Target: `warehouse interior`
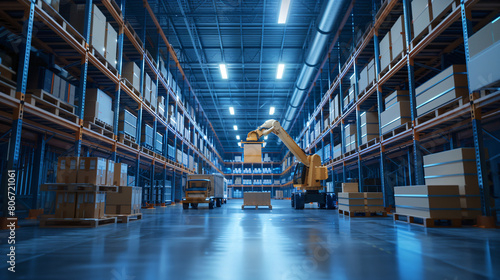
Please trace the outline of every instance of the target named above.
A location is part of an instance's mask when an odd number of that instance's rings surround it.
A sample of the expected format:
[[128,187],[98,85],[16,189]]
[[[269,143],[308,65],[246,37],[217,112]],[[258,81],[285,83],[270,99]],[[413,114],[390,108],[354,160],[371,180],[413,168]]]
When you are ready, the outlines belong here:
[[137,279],[179,277],[186,279],[500,279],[500,240],[498,207],[500,200],[500,3],[495,0],[132,0],[3,0],[0,4],[0,237],[2,279],[117,279]]

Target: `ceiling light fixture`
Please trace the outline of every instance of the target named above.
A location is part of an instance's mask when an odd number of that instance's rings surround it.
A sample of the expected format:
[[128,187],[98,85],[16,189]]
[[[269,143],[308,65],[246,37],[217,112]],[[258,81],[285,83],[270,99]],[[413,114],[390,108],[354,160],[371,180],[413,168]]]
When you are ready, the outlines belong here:
[[270,107],[270,109],[269,114],[272,115],[275,113],[275,107]]
[[238,129],[237,125],[234,125],[233,127],[236,132]]
[[284,71],[285,66],[286,65],[281,63],[279,64],[278,65],[277,74],[276,79],[282,79]]
[[268,135],[264,136],[264,139],[267,140],[268,139]]
[[278,22],[279,24],[283,24],[286,23],[288,12],[291,0],[282,0],[281,3],[280,11],[279,16]]
[[227,71],[226,66],[225,64],[219,64],[221,75],[223,80],[224,79],[228,79]]
[[237,140],[240,140],[240,136],[238,134],[236,137]]
[[235,114],[234,107],[229,107],[230,114],[233,115]]

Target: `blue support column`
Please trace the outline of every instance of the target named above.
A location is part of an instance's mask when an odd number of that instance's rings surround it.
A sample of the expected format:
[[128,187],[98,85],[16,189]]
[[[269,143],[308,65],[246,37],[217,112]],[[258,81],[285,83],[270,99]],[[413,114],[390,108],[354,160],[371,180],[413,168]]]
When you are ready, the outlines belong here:
[[[87,74],[89,65],[88,60],[88,51],[82,60],[82,64],[80,68],[81,69],[80,74],[79,87],[77,90],[77,94],[79,102],[79,106],[77,108],[77,115],[80,121],[80,128],[76,135],[75,146],[75,151],[74,153],[76,157],[79,157],[81,152],[82,136],[83,123],[84,115],[85,97],[87,80]],[[89,43],[90,41],[90,34],[92,11],[92,0],[86,0],[85,13],[85,18],[83,36],[86,42]]]
[[[486,159],[481,116],[481,111],[476,106],[474,100],[474,94],[469,87],[471,109],[472,123],[473,137],[476,161],[478,183],[481,197],[481,210],[483,216],[493,216],[494,212],[492,210],[489,181],[487,177],[486,164]],[[460,7],[461,5],[461,16],[466,60],[467,70],[469,69],[470,54],[469,51],[469,34],[473,31],[470,22],[467,18],[467,12],[465,7],[464,0],[461,0]],[[469,75],[467,75],[468,81],[468,85],[470,85]],[[478,224],[482,224],[482,221],[478,222]]]
[[[387,207],[394,204],[393,187],[388,184],[386,176],[386,157],[384,147],[385,146],[381,145],[380,150],[380,174],[381,188],[383,193],[384,201],[384,206]],[[384,103],[381,86],[377,85],[377,108],[378,112],[379,134],[379,138],[382,134],[381,119],[381,114],[384,110]],[[376,78],[378,81],[378,77],[381,71],[380,58],[379,60],[380,52],[379,45],[378,30],[375,30],[374,39],[375,64],[376,70]]]
[[[29,8],[27,18],[23,25],[23,29],[21,50],[19,57],[19,71],[17,79],[16,97],[22,101],[17,108],[14,109],[13,115],[12,126],[7,154],[7,168],[1,171],[3,180],[2,181],[2,211],[3,217],[11,217],[15,216],[15,212],[9,212],[8,198],[13,196],[9,194],[9,184],[7,179],[12,172],[14,171],[17,177],[21,143],[21,135],[23,122],[24,100],[24,96],[26,92],[29,64],[33,26],[34,19],[35,1],[32,1]],[[17,188],[18,184],[13,186]]]
[[[361,132],[361,117],[360,104],[356,105],[356,133],[357,131],[356,139],[358,154],[358,187],[360,192],[363,192],[363,170],[361,156],[359,152],[360,150],[361,141],[362,137]],[[358,70],[357,59],[356,59],[353,64],[355,83],[354,85],[355,87],[354,91],[356,103],[358,100],[359,89],[358,84]],[[353,38],[354,40],[354,35]]]
[[[420,185],[425,184],[423,170],[423,158],[420,147],[419,140],[419,135],[413,129],[413,165],[414,163],[413,171],[415,178],[415,184]],[[408,78],[408,86],[410,98],[410,107],[411,111],[412,127],[415,127],[415,121],[417,117],[416,104],[415,80],[414,77],[414,63],[412,58],[408,54],[407,58]],[[405,27],[405,33],[407,49],[409,49],[411,42],[411,22],[412,20],[411,15],[411,11],[410,0],[403,0],[403,4]]]
[[[119,83],[115,92],[115,96],[113,102],[114,113],[113,130],[115,137],[118,137],[118,127],[120,106],[121,86]],[[117,52],[117,63],[116,67],[119,77],[122,73],[123,53],[124,33],[124,26],[119,26],[119,32],[117,40],[118,49]],[[125,16],[125,0],[121,0],[120,7],[122,13],[123,19]],[[112,155],[112,160],[117,161],[117,155],[116,150],[113,150]]]

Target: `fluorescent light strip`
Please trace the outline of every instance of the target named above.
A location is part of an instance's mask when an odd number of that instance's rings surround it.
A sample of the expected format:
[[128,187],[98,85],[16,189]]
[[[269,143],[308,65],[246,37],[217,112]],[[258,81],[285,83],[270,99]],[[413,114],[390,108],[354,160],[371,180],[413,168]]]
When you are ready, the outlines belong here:
[[277,74],[276,79],[282,79],[284,71],[285,64],[278,64]]
[[228,79],[227,71],[226,66],[225,64],[219,64],[221,75],[223,80],[224,79]]
[[270,107],[270,109],[269,114],[272,115],[275,113],[275,107]]
[[292,0],[282,0],[281,3],[280,11],[279,16],[278,22],[279,24],[283,24],[286,23],[288,12],[290,5],[290,1]]
[[234,125],[233,128],[236,132],[238,129],[237,125]]
[[233,107],[229,107],[230,114],[233,115],[235,114],[235,112]]
[[238,134],[236,137],[237,140],[240,140],[240,136]]

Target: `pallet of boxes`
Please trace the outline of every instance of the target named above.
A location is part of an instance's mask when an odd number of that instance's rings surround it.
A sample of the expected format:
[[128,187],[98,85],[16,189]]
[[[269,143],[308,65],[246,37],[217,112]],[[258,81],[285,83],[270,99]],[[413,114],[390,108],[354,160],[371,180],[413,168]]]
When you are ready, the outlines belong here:
[[477,219],[481,214],[481,201],[476,168],[474,148],[461,148],[432,154],[424,156],[424,172],[427,185],[415,186],[395,187],[396,214],[394,216],[395,221],[402,220],[409,223],[422,225],[426,227],[445,226],[459,227],[463,224],[477,223]]
[[342,183],[342,192],[338,193],[338,202],[339,214],[343,214],[350,217],[386,217],[387,213],[384,208],[383,195],[381,192],[358,192],[358,183]]
[[55,202],[55,213],[54,217],[46,218],[40,220],[40,227],[95,227],[106,224],[115,223],[122,217],[117,218],[115,213],[111,216],[107,215],[112,208],[107,205],[107,197],[113,197],[122,193],[122,187],[114,184],[117,177],[125,183],[127,179],[126,168],[122,168],[123,164],[118,164],[112,161],[97,157],[60,157],[58,161],[57,178],[57,183],[41,185],[41,191],[53,191],[56,193]]
[[56,193],[55,200],[55,214],[53,218],[45,218],[40,220],[40,227],[98,227],[96,226],[112,223],[116,223],[116,217],[105,217],[105,209],[106,193],[116,192],[118,188],[113,185],[114,161],[96,157],[60,157],[58,161],[57,176],[57,183],[41,185],[41,191],[53,191]]

